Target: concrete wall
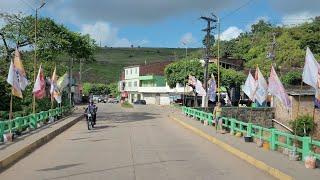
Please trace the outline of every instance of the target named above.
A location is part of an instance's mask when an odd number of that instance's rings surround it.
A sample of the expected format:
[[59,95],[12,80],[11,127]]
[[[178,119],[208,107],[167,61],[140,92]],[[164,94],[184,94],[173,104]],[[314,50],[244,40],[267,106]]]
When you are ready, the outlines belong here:
[[170,99],[169,94],[160,94],[160,105],[170,105]]
[[[299,96],[289,96],[292,101],[292,108],[289,109],[289,111],[285,108],[283,106],[280,101],[276,98],[274,98],[275,115],[275,119],[288,126],[289,126],[289,122],[297,118],[298,114],[299,115],[308,115],[313,116],[314,106],[313,96],[301,96],[300,99],[300,107],[299,104]],[[315,137],[320,140],[320,110],[316,109],[314,113],[315,121],[317,125],[315,131],[314,137]],[[298,113],[298,105],[299,107],[299,114]]]

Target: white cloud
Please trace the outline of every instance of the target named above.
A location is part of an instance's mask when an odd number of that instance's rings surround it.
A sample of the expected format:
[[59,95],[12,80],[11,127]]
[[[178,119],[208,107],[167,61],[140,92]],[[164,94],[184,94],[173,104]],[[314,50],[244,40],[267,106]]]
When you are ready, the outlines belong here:
[[220,38],[222,40],[224,40],[229,41],[229,40],[237,38],[243,31],[244,30],[237,28],[239,27],[231,26],[221,33]]
[[193,37],[192,33],[188,32],[189,33],[186,33],[181,37],[180,42],[181,44],[186,45],[191,45],[195,43],[196,41],[197,40]]
[[81,33],[84,34],[88,34],[94,39],[95,39],[98,44],[101,42],[101,45],[105,45],[115,47],[127,47],[131,46],[131,42],[127,39],[118,37],[118,28],[112,27],[109,23],[101,22],[97,22],[94,24],[85,24],[81,26]]
[[320,15],[320,13],[312,13],[305,11],[307,12],[302,12],[293,14],[285,15],[282,19],[282,24],[285,25],[290,26],[297,25],[301,24],[305,22],[310,22],[315,16]]

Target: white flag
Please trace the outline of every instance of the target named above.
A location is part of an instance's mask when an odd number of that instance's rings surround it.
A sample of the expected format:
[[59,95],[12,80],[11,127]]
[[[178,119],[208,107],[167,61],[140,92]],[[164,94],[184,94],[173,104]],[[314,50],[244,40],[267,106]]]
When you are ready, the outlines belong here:
[[320,67],[314,56],[310,50],[308,46],[306,52],[306,54],[305,63],[302,76],[303,82],[317,89],[318,73]]
[[256,69],[255,75],[255,79],[256,87],[253,96],[254,99],[257,100],[260,105],[266,100],[267,96],[267,90],[268,86],[267,83],[260,70],[258,66]]
[[291,107],[291,100],[290,100],[288,95],[284,87],[274,69],[272,65],[271,70],[271,71],[269,79],[269,83],[268,90],[270,93],[271,94],[278,98],[281,103],[288,109]]
[[249,98],[250,99],[253,101],[254,100],[253,97],[256,85],[255,86],[255,81],[250,71],[248,75],[248,76],[245,82],[245,86],[244,84],[242,91],[243,89],[243,91]]
[[206,92],[202,85],[201,81],[197,80],[195,87],[197,93],[201,96],[206,96]]

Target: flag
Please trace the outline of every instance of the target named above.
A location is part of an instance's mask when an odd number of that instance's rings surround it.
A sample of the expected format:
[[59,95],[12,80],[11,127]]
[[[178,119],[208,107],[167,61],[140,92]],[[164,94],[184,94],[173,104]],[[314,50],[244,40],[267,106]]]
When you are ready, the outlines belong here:
[[69,82],[68,74],[66,73],[61,77],[59,78],[57,82],[57,86],[61,92],[66,86],[67,88],[67,86]]
[[188,83],[189,84],[193,86],[195,86],[197,82],[196,78],[194,76],[190,75],[189,74]]
[[45,82],[43,70],[42,65],[40,65],[38,73],[35,84],[34,85],[33,92],[36,98],[38,99],[42,99],[46,95],[45,88],[46,84]]
[[290,100],[288,95],[284,87],[275,71],[273,65],[271,68],[271,71],[269,79],[268,92],[278,98],[283,105],[288,109],[291,107],[291,100]]
[[196,83],[195,88],[197,93],[201,96],[206,96],[206,92],[202,85],[202,82],[198,80],[196,80]]
[[320,108],[320,66],[318,62],[316,60],[313,54],[309,48],[310,47],[307,47],[305,61],[305,63],[302,76],[303,82],[311,86],[316,89],[315,102],[315,106],[319,108]]
[[12,87],[12,95],[22,98],[23,98],[21,89],[18,78],[18,72],[14,65],[15,64],[11,61],[9,70],[8,74],[7,81]]
[[253,101],[254,101],[253,97],[254,93],[256,87],[255,80],[252,75],[250,71],[247,78],[248,79],[246,79],[244,87],[242,89],[243,91],[249,98],[250,99]]
[[17,71],[18,79],[20,87],[21,90],[24,91],[26,87],[29,83],[26,76],[26,71],[25,73],[24,67],[22,63],[20,53],[16,47],[14,61],[14,65]]
[[258,101],[258,102],[260,105],[266,100],[267,96],[267,90],[268,86],[267,83],[260,70],[258,66],[256,69],[255,76],[255,89],[253,95],[253,99]]
[[210,80],[209,79],[209,84],[208,93],[209,99],[211,102],[215,102],[216,96],[216,82],[214,77],[213,74]]
[[53,75],[52,73],[51,84],[50,90],[51,98],[53,101],[53,97],[58,103],[61,103],[61,98],[59,90],[57,86],[57,82],[56,67],[54,69]]

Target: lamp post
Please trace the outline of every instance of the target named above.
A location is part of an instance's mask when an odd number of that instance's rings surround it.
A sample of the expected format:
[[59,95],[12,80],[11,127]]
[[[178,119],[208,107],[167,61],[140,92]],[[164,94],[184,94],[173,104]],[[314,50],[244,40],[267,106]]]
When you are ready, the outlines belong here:
[[[36,76],[37,72],[36,74],[37,66],[37,27],[38,15],[38,11],[47,3],[43,2],[42,3],[42,4],[38,7],[34,9],[32,8],[35,12],[35,35],[34,39],[35,37],[34,44],[34,83],[36,80]],[[35,112],[35,94],[33,94],[33,115]]]

